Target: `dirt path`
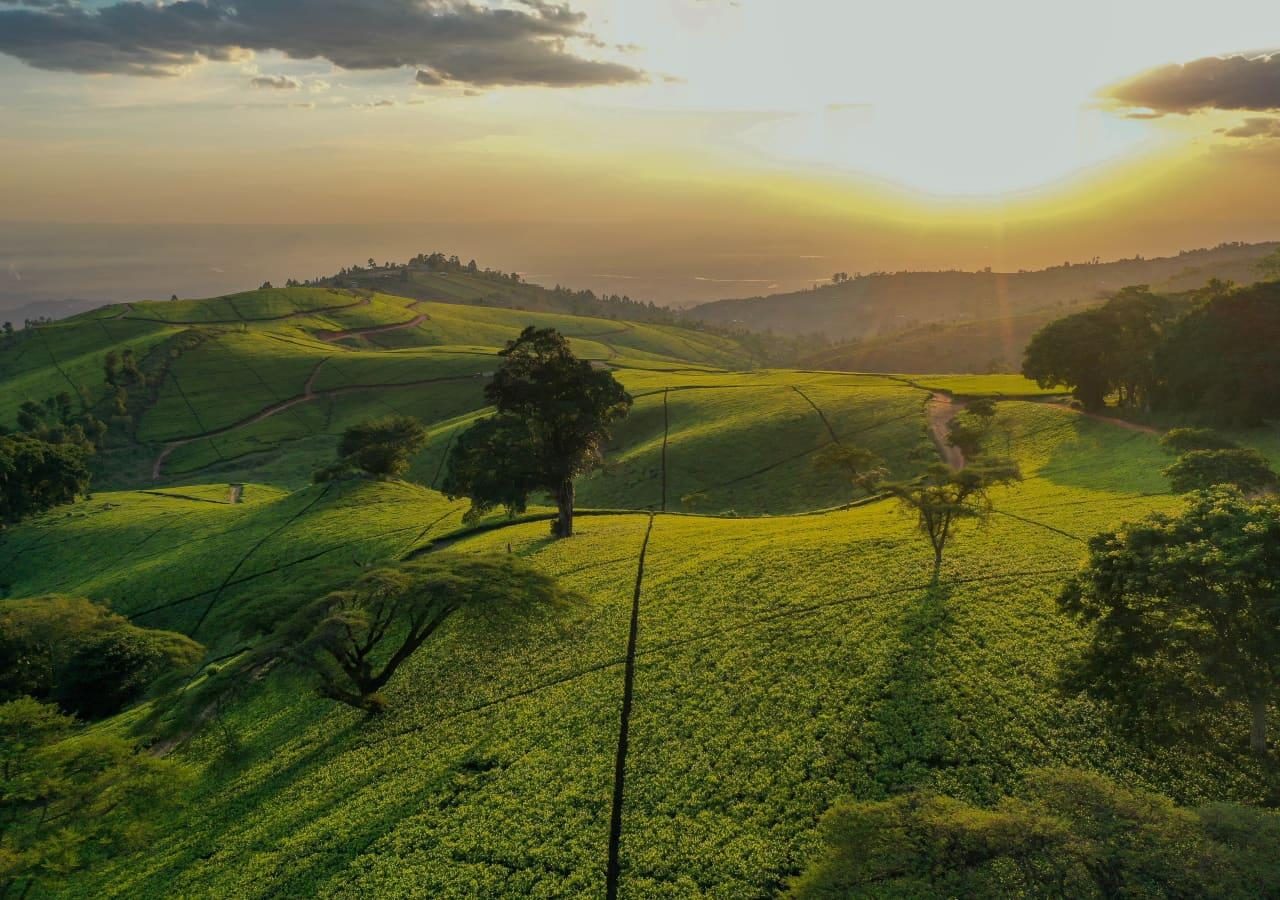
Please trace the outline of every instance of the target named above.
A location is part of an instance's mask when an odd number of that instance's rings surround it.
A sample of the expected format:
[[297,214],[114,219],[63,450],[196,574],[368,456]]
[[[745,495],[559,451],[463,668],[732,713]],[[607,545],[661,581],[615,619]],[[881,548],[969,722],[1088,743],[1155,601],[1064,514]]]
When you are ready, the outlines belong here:
[[384,383],[348,386],[320,391],[310,389],[315,372],[308,382],[308,392],[298,396],[271,405],[237,422],[198,435],[177,439],[166,444],[153,464],[151,473],[153,481],[158,481],[162,476],[164,464],[176,449],[199,440],[217,436],[255,424],[301,404],[324,398],[371,390],[399,388],[486,378],[485,374],[453,376],[395,383]]
[[963,469],[966,461],[960,449],[952,446],[947,441],[948,426],[958,413],[965,408],[965,404],[943,394],[932,393],[926,405],[926,414],[930,435],[938,451],[941,460],[954,470]]
[[405,329],[416,327],[422,324],[430,318],[427,314],[420,314],[407,322],[367,328],[325,333],[317,332],[316,336],[321,340],[327,342],[336,342],[344,339]]
[[1079,410],[1066,403],[1056,402],[1047,402],[1045,405],[1067,410],[1097,421],[1104,422],[1129,431],[1157,435],[1162,435],[1161,430],[1155,427],[1132,422],[1119,418],[1096,413]]

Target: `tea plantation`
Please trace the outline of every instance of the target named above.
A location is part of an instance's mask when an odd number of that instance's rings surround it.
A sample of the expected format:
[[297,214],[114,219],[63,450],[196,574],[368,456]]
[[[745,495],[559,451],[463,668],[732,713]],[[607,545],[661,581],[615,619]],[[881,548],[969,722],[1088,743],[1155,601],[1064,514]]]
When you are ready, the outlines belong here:
[[[1059,668],[1086,636],[1054,603],[1096,531],[1182,502],[1168,493],[1157,437],[1040,401],[1041,389],[1013,376],[896,376],[753,369],[751,353],[728,337],[677,328],[313,289],[284,289],[202,301],[125,304],[31,331],[3,358],[4,418],[22,402],[71,389],[89,405],[101,399],[101,356],[126,345],[158,375],[92,497],[0,533],[0,588],[9,598],[70,593],[104,601],[139,624],[189,633],[208,647],[207,667],[180,689],[195,691],[208,673],[248,650],[264,627],[374,565],[423,555],[511,551],[586,599],[566,616],[535,621],[514,636],[458,615],[386,687],[387,712],[372,718],[318,697],[296,670],[267,669],[212,718],[200,715],[163,745],[198,774],[194,793],[147,850],[96,866],[67,882],[66,895],[131,897],[413,896],[437,898],[605,896],[610,847],[616,848],[620,897],[767,897],[782,891],[819,849],[818,819],[840,797],[876,800],[922,785],[971,802],[993,802],[1037,766],[1071,765],[1186,802],[1258,802],[1268,785],[1236,722],[1222,722],[1217,750],[1138,745],[1094,701],[1059,690]],[[537,507],[524,519],[463,522],[466,505],[437,493],[447,447],[484,409],[482,389],[500,346],[526,324],[555,325],[582,355],[609,366],[636,399],[631,415],[615,429],[605,468],[580,482],[578,534],[553,542]],[[912,520],[886,499],[861,500],[847,481],[813,462],[832,443],[871,448],[897,477],[910,477],[938,458],[926,427],[925,402],[937,391],[998,398],[991,448],[1018,461],[1024,480],[994,493],[990,524],[965,527],[949,549],[939,585],[930,586],[931,553]],[[394,410],[423,419],[430,439],[405,480],[309,483],[347,425]],[[158,730],[151,700],[95,728]]]

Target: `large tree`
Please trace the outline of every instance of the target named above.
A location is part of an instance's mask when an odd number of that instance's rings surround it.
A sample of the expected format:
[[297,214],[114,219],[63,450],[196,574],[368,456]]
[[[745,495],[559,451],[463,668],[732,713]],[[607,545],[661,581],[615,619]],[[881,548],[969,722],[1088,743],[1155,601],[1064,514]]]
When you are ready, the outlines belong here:
[[1132,721],[1172,728],[1188,727],[1210,709],[1248,709],[1250,746],[1258,754],[1266,753],[1268,709],[1280,698],[1280,505],[1273,501],[1251,501],[1232,488],[1219,488],[1195,495],[1181,516],[1157,515],[1091,539],[1087,567],[1066,586],[1059,600],[1063,610],[1094,626],[1092,641],[1072,676],[1080,686],[1112,702]]
[[554,498],[559,511],[552,532],[559,537],[572,536],[576,478],[600,464],[610,424],[628,414],[633,400],[611,373],[573,355],[565,338],[557,330],[528,327],[500,352],[503,362],[484,392],[498,414],[477,424],[454,445],[443,490],[450,497],[469,497],[476,512],[503,504],[510,512],[523,509],[531,492],[544,490]]
[[321,695],[369,712],[379,712],[385,704],[380,692],[398,669],[456,612],[486,617],[495,628],[509,627],[535,613],[563,605],[567,598],[553,579],[509,554],[477,555],[434,554],[402,567],[381,569],[369,573],[349,589],[328,594],[301,608],[258,653],[261,661],[280,655],[317,675]]
[[955,470],[941,463],[934,464],[924,475],[911,481],[885,486],[899,501],[903,508],[915,517],[918,529],[929,540],[933,553],[933,579],[936,583],[940,577],[945,548],[962,522],[969,521],[983,522],[991,512],[990,487],[1020,479],[1020,473],[1015,463],[1004,461],[992,461]]

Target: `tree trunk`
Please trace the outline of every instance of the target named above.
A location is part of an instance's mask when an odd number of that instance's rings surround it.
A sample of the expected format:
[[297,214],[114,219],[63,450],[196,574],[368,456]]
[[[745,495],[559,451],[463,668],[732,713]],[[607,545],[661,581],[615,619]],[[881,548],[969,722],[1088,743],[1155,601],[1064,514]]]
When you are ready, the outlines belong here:
[[940,581],[941,568],[943,561],[943,546],[940,544],[935,547],[932,581],[935,585]]
[[573,522],[575,495],[574,483],[572,479],[566,479],[556,494],[556,499],[558,507],[558,516],[553,529],[555,536],[559,538],[571,537],[573,533]]
[[1267,734],[1267,725],[1268,705],[1265,696],[1251,698],[1250,707],[1252,719],[1250,737],[1250,745],[1253,752],[1260,756],[1264,756],[1268,753]]

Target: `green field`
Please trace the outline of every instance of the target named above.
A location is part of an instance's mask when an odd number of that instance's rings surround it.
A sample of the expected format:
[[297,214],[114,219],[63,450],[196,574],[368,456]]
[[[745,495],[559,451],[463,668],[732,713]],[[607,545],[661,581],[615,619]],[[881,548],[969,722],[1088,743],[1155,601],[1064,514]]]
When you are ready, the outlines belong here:
[[[417,896],[437,898],[603,896],[625,690],[632,689],[623,767],[620,897],[767,897],[784,888],[818,849],[817,819],[839,798],[882,799],[912,787],[932,787],[968,801],[993,802],[1039,765],[1076,766],[1186,802],[1261,800],[1269,788],[1235,723],[1222,723],[1218,750],[1139,746],[1092,700],[1059,692],[1058,668],[1086,636],[1054,603],[1095,532],[1177,503],[1159,472],[1169,461],[1155,437],[1034,400],[1041,390],[1017,376],[913,376],[750,370],[750,355],[727,339],[665,327],[373,296],[351,309],[324,309],[356,296],[309,291],[246,294],[204,305],[131,304],[115,319],[92,314],[24,335],[19,360],[5,356],[6,386],[54,384],[50,370],[80,360],[70,378],[90,380],[105,348],[145,335],[103,332],[143,316],[185,322],[144,333],[153,348],[182,328],[211,328],[198,345],[172,358],[154,401],[138,417],[134,455],[146,474],[0,534],[0,590],[12,598],[66,592],[103,600],[141,624],[185,631],[207,645],[210,660],[238,652],[304,601],[350,582],[371,565],[426,554],[511,550],[587,599],[565,619],[538,621],[514,636],[495,637],[484,622],[457,617],[389,683],[387,713],[372,719],[315,696],[297,673],[279,669],[253,682],[224,716],[244,748],[227,760],[216,728],[197,728],[172,752],[198,772],[196,793],[146,851],[97,866],[68,882],[65,895],[118,897]],[[498,346],[527,323],[561,326],[583,353],[611,363],[637,402],[613,435],[605,468],[580,482],[578,535],[552,542],[545,521],[463,523],[466,506],[434,491],[450,441],[485,409],[481,388]],[[833,442],[872,448],[900,478],[933,461],[924,408],[932,391],[1000,397],[989,449],[1018,460],[1025,480],[996,492],[990,524],[966,527],[948,552],[939,591],[929,588],[931,554],[909,518],[887,499],[854,505],[850,486],[813,465],[814,453]],[[431,439],[404,481],[308,482],[347,425],[394,410],[423,418]],[[416,326],[327,341],[324,333],[401,323],[429,315]],[[123,728],[141,719],[144,707],[98,727]],[[239,503],[230,503],[229,482],[248,481]]]

